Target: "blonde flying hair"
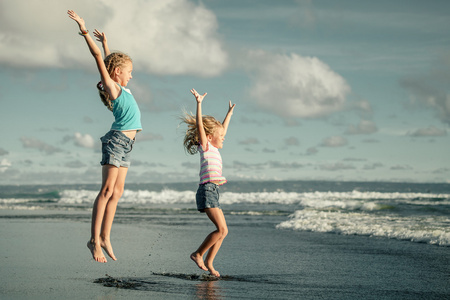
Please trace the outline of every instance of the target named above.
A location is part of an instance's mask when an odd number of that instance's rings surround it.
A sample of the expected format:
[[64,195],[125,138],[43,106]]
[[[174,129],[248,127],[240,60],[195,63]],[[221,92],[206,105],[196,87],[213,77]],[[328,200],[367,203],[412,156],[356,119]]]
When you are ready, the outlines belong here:
[[[132,62],[132,59],[127,55],[123,53],[119,52],[115,52],[108,55],[104,60],[105,65],[109,75],[112,79],[116,67],[123,68],[127,62]],[[97,85],[97,90],[98,88],[101,100],[106,107],[111,111],[113,111],[112,102],[109,98],[109,94],[105,90],[101,81]]]
[[[181,120],[188,125],[184,139],[183,143],[186,150],[189,154],[196,154],[198,151],[198,146],[200,145],[199,138],[199,133],[198,135],[196,116],[192,114],[185,113]],[[208,115],[203,115],[202,118],[203,125],[206,135],[213,135],[218,127],[222,127],[222,123],[213,117]]]

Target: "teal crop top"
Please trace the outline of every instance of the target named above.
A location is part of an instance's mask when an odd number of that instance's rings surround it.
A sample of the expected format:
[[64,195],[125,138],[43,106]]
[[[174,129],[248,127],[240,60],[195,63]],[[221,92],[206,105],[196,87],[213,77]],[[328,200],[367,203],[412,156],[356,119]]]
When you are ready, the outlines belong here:
[[126,130],[135,130],[140,131],[142,130],[141,121],[141,116],[139,108],[133,96],[129,90],[121,87],[122,90],[120,96],[116,99],[112,101],[113,107],[113,113],[115,120],[112,125],[111,130],[125,131]]

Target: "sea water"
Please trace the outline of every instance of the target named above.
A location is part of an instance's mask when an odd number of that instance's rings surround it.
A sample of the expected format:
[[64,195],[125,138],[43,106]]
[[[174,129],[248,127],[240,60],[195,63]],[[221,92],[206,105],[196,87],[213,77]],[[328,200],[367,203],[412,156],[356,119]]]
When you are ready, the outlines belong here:
[[[234,218],[236,224],[265,224],[279,230],[302,231],[396,239],[429,244],[446,247],[450,246],[450,184],[440,183],[435,184],[415,183],[307,181],[280,181],[260,182],[250,181],[248,182],[230,182],[220,188],[220,202],[225,214]],[[195,222],[196,211],[195,202],[196,183],[171,183],[169,184],[127,184],[117,210],[116,222],[152,222],[156,224],[183,222]],[[0,209],[17,210],[51,211],[54,213],[60,211],[86,211],[92,209],[92,205],[100,186],[96,184],[80,185],[0,186]]]

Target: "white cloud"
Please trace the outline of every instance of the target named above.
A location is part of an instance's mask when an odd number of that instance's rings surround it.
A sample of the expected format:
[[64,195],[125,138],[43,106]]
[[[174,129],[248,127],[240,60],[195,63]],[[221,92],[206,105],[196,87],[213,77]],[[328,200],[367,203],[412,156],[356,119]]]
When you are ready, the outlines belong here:
[[321,144],[321,146],[328,147],[341,147],[347,145],[348,143],[347,139],[341,136],[333,136],[331,137],[325,138]]
[[259,107],[285,118],[293,117],[310,118],[323,117],[344,109],[347,94],[350,92],[350,88],[343,77],[335,72],[326,64],[315,57],[304,57],[293,53],[289,55],[267,53],[262,51],[255,51],[250,53],[245,64],[253,75],[253,85],[250,91],[250,95]]
[[0,63],[16,66],[37,67],[62,67],[91,65],[94,69],[94,63],[82,38],[77,34],[78,28],[75,22],[67,16],[66,11],[72,9],[85,19],[87,27],[92,32],[96,28],[106,33],[111,50],[120,50],[130,55],[135,63],[134,69],[150,73],[165,74],[194,74],[202,76],[213,76],[221,73],[227,65],[227,54],[217,33],[218,26],[216,16],[202,5],[198,5],[186,0],[131,1],[126,3],[118,0],[78,0],[64,1],[42,0],[40,1],[1,1],[0,6],[0,27],[9,29],[0,33]]
[[447,135],[447,131],[444,129],[439,129],[433,126],[429,126],[428,128],[424,128],[418,129],[412,132],[408,132],[407,135],[418,137],[440,136],[445,136]]
[[352,104],[353,108],[361,112],[362,113],[368,114],[372,114],[373,112],[373,110],[369,101],[365,100],[361,100],[354,103]]
[[47,154],[53,154],[59,152],[63,151],[62,150],[56,147],[50,145],[42,141],[35,138],[33,138],[21,137],[20,139],[24,148],[33,148],[43,152]]
[[2,173],[4,172],[12,165],[10,161],[6,159],[2,159],[0,162],[0,172]]
[[353,135],[358,134],[370,134],[374,133],[378,131],[378,129],[376,125],[373,121],[365,120],[361,120],[359,124],[355,126],[356,125],[350,125],[347,129],[345,133]]
[[72,135],[68,135],[64,136],[63,141],[63,143],[73,141],[74,145],[85,148],[94,148],[95,146],[95,142],[92,136],[88,134],[84,134],[84,135],[78,132],[76,132]]
[[95,144],[93,137],[91,135],[87,134],[84,135],[78,132],[77,131],[74,135],[74,141],[75,145],[86,148],[94,148],[94,144]]

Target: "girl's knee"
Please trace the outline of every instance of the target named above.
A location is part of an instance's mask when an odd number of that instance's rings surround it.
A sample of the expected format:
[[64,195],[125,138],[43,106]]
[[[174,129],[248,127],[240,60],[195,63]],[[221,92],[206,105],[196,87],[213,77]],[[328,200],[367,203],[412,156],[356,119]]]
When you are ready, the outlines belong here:
[[124,191],[124,188],[118,187],[114,187],[107,186],[103,187],[100,193],[102,197],[108,200],[113,199],[119,199],[122,195]]
[[115,187],[114,190],[113,195],[112,195],[114,199],[118,199],[123,195],[124,189],[123,187]]
[[226,227],[220,227],[218,230],[221,235],[222,238],[225,238],[227,236],[228,232],[228,228]]
[[101,197],[107,200],[113,195],[114,191],[114,189],[108,186],[104,186],[100,192]]

